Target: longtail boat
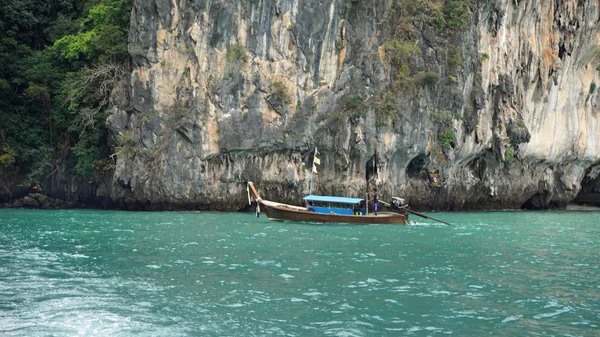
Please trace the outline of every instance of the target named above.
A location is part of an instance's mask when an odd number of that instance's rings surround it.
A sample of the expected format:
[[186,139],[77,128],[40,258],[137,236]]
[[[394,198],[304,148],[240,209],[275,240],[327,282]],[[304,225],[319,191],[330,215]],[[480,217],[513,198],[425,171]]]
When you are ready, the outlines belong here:
[[[266,200],[261,198],[252,182],[248,182],[248,193],[253,192],[257,205],[257,212],[263,211],[270,220],[285,220],[318,223],[337,223],[360,224],[407,224],[408,213],[403,214],[392,212],[385,212],[369,213],[365,199],[329,196],[323,196],[309,195],[303,198],[308,203],[306,207],[297,206]],[[336,207],[336,205],[346,205],[346,208],[340,207]],[[316,203],[322,206],[314,205]]]

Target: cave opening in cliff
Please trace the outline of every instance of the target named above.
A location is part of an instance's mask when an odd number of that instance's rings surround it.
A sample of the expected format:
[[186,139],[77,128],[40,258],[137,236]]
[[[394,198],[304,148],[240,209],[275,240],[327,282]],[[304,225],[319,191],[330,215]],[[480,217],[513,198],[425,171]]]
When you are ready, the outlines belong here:
[[587,175],[581,183],[581,187],[579,192],[576,198],[571,202],[579,205],[584,206],[600,207],[600,176],[594,178],[590,177],[589,172],[592,170],[589,170]]
[[566,49],[564,43],[564,42],[559,45],[559,50],[558,55],[561,60],[564,60],[565,55],[566,51]]
[[412,159],[409,163],[406,169],[406,175],[410,178],[418,178],[421,174],[425,167],[426,156],[424,154],[420,154]]
[[486,177],[487,163],[486,159],[483,157],[478,157],[474,159],[467,165],[475,177],[478,177],[481,182],[482,180],[482,182],[487,179]]
[[538,210],[542,209],[540,201],[540,194],[536,194],[533,196],[524,203],[522,204],[521,209],[524,210]]
[[532,197],[522,204],[521,209],[524,210],[536,210],[555,209],[559,209],[565,206],[554,200],[551,200],[551,196],[549,191],[543,191],[533,195]]
[[370,181],[370,179],[374,178],[375,180],[377,177],[377,160],[376,155],[373,155],[367,162],[365,167],[366,171],[366,181],[368,185]]

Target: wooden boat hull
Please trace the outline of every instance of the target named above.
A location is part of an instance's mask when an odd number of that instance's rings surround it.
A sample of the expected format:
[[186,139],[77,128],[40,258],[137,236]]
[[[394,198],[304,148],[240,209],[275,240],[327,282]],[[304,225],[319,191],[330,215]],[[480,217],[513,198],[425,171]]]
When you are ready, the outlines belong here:
[[270,220],[282,220],[321,223],[337,223],[360,224],[407,224],[407,216],[402,214],[390,212],[381,212],[376,215],[372,214],[366,215],[355,215],[329,214],[313,212],[308,212],[305,208],[301,207],[278,203],[262,199],[257,201],[259,202],[261,211],[265,213]]

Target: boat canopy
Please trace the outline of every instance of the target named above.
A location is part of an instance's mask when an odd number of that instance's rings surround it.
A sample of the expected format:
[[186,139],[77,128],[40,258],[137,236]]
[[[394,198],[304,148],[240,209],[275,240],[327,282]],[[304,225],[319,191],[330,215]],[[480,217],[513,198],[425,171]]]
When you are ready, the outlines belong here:
[[308,201],[321,202],[337,203],[348,204],[357,204],[363,201],[365,199],[359,198],[340,197],[330,196],[325,196],[309,195],[304,197],[304,200]]

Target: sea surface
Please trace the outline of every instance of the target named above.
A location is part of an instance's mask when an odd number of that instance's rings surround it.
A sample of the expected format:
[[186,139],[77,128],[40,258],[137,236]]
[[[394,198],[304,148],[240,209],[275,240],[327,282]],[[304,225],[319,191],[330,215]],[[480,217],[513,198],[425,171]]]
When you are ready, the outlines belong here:
[[453,223],[451,227],[411,216],[411,226],[385,225],[323,225],[268,221],[264,215],[257,219],[253,213],[166,212],[155,213],[79,210],[55,211],[0,209],[0,336],[447,336],[600,336],[600,212],[537,212],[437,213],[429,214]]

